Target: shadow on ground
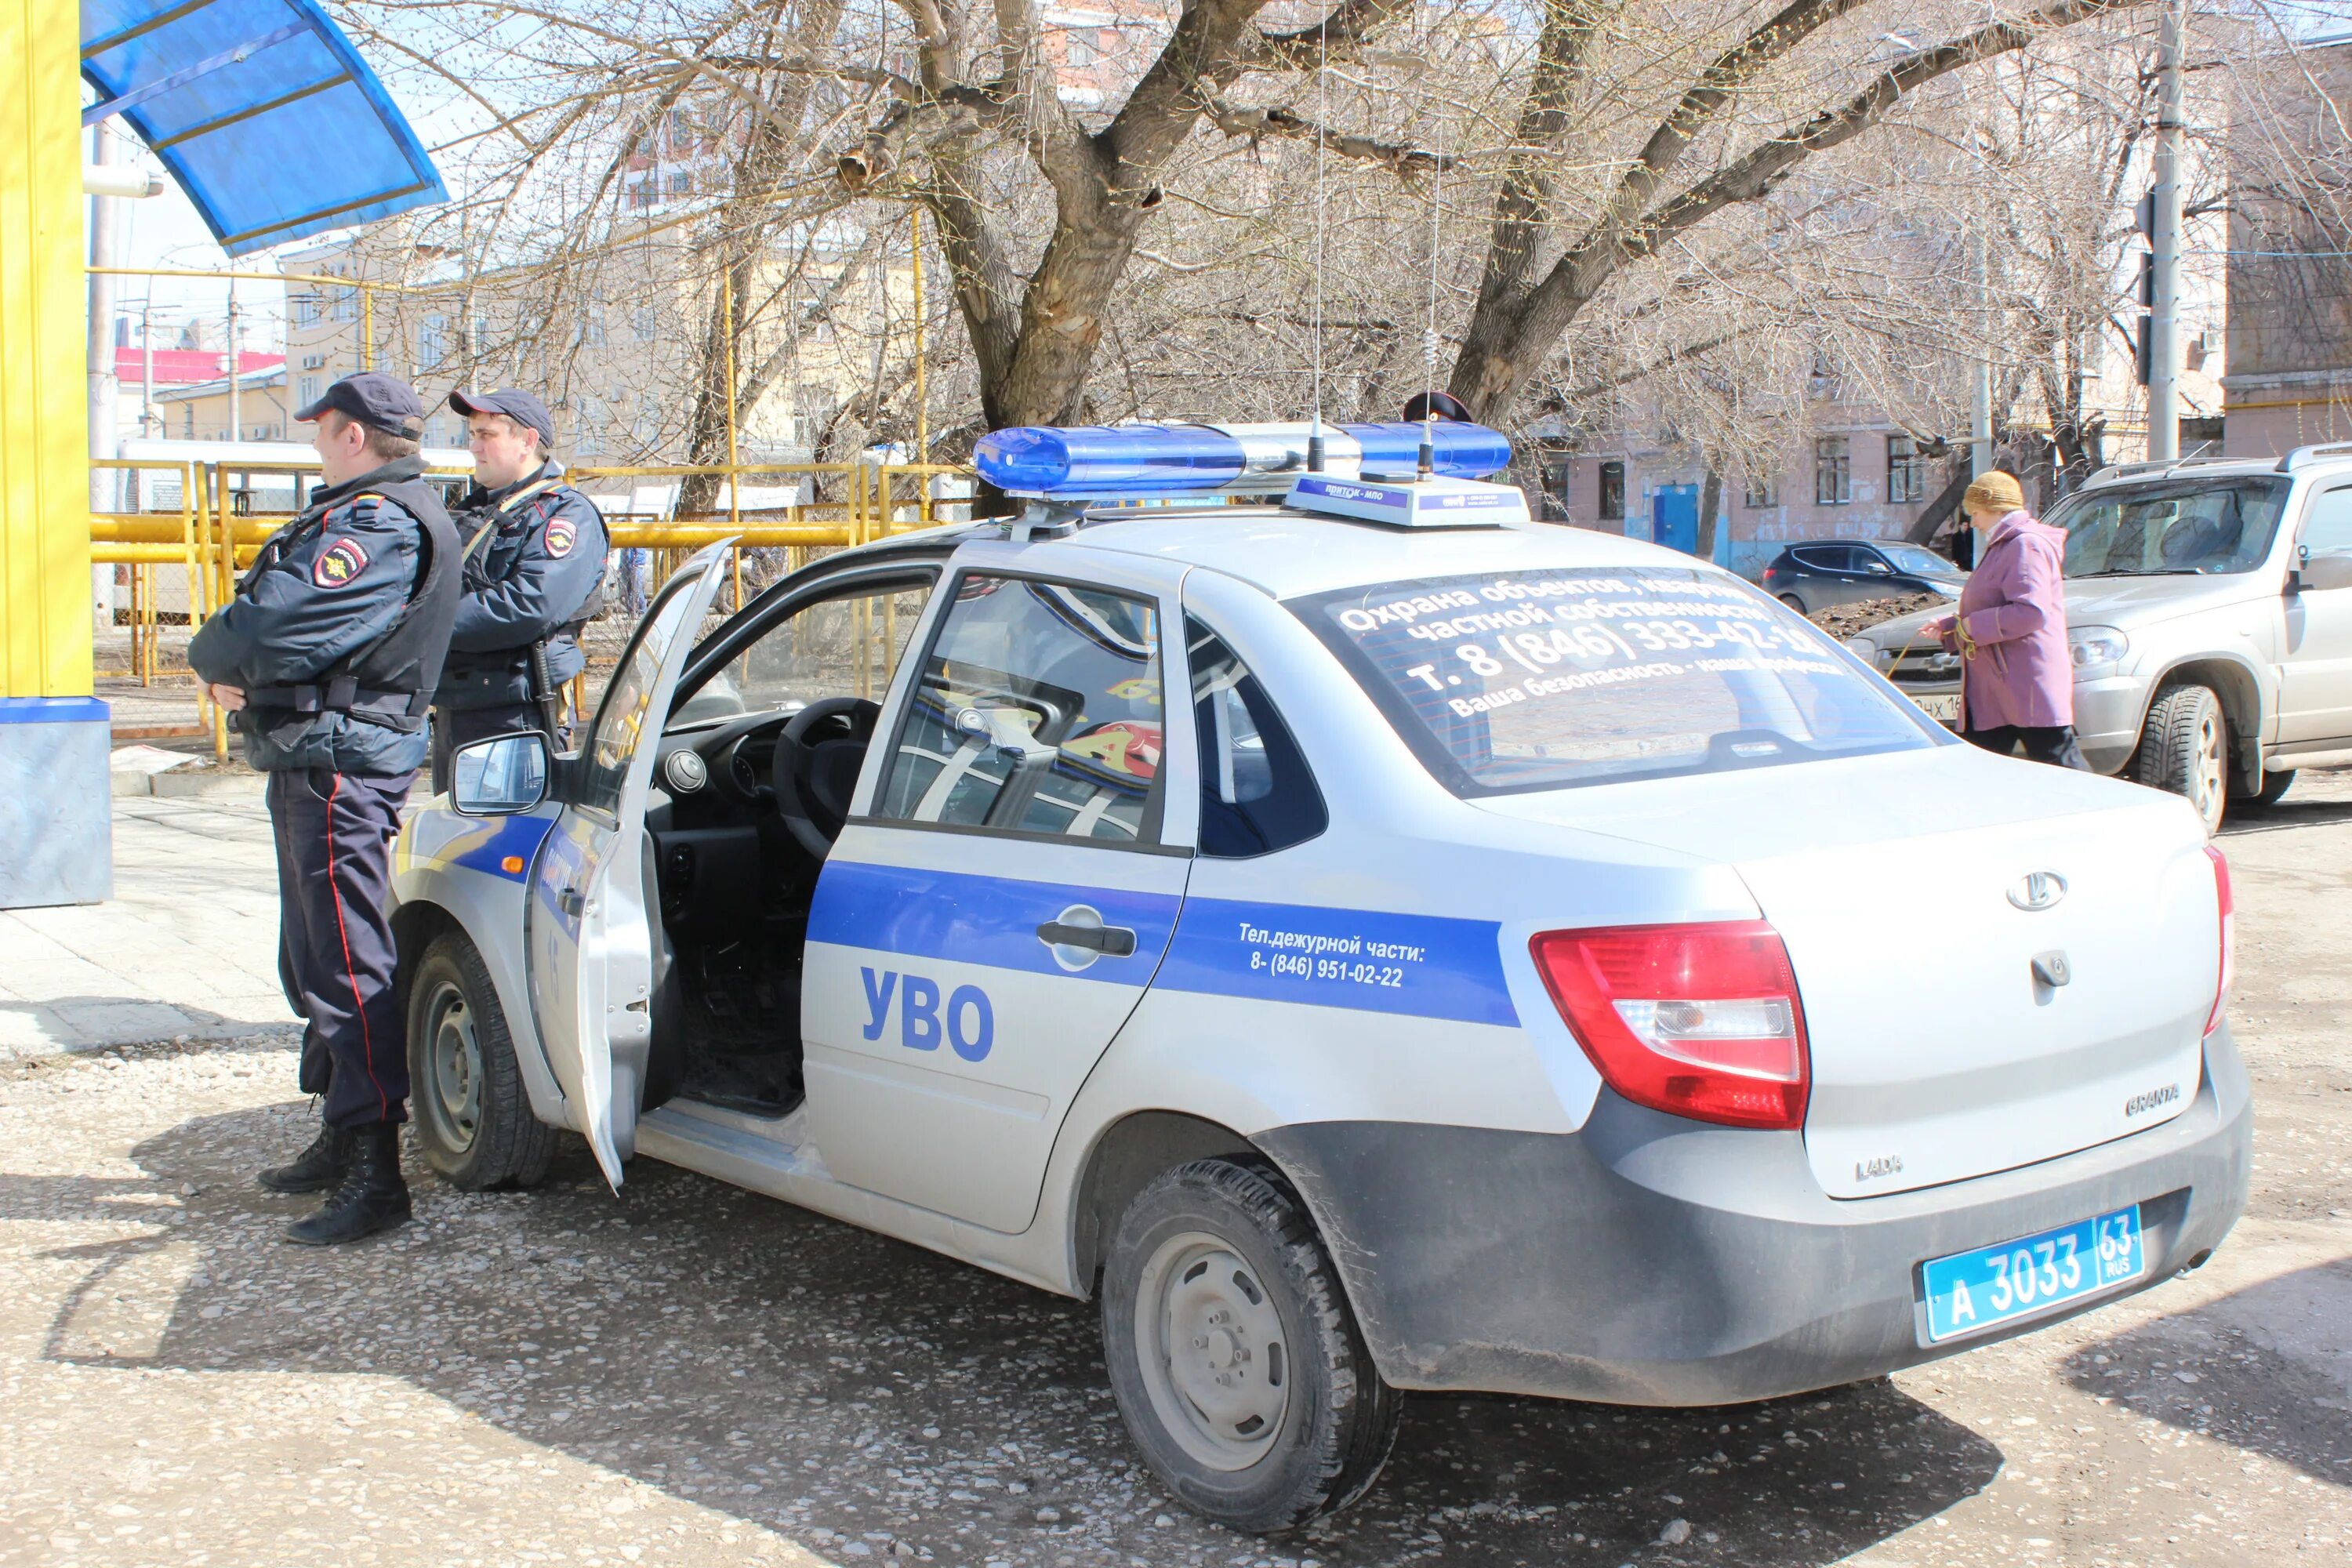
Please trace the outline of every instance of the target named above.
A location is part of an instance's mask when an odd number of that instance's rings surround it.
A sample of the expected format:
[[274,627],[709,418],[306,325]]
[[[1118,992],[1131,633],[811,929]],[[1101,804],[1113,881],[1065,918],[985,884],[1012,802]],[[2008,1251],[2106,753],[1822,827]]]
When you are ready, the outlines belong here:
[[[142,1178],[0,1176],[0,1217],[156,1221],[141,1238],[61,1250],[87,1270],[49,1333],[52,1358],[190,1369],[393,1374],[518,1436],[784,1533],[836,1560],[898,1552],[952,1562],[1235,1563],[1275,1554],[1371,1565],[1433,1555],[1480,1563],[1819,1564],[1864,1550],[1982,1489],[2002,1463],[1996,1447],[1880,1381],[1821,1395],[1722,1410],[1643,1412],[1503,1397],[1411,1397],[1397,1457],[1358,1508],[1298,1539],[1257,1544],[1206,1525],[1168,1504],[1127,1443],[1106,1384],[1093,1309],[646,1160],[615,1200],[572,1142],[545,1188],[529,1194],[466,1195],[416,1176],[417,1224],[357,1248],[321,1253],[283,1246],[276,1233],[304,1204],[261,1194],[250,1172],[308,1136],[303,1106],[290,1105],[190,1121],[135,1149]],[[1675,1520],[1688,1521],[1688,1538],[1657,1544]]]
[[2143,1415],[2266,1456],[2336,1485],[2352,1484],[2352,1347],[2341,1334],[2347,1301],[2352,1301],[2352,1257],[2276,1277],[2191,1310],[2160,1318],[2073,1353],[2063,1366],[2066,1379],[2084,1392],[2108,1396]]

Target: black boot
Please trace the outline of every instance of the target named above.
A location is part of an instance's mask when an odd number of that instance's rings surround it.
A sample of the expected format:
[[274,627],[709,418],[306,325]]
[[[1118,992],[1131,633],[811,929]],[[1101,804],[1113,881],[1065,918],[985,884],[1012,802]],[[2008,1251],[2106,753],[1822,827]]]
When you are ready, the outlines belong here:
[[285,1194],[304,1194],[331,1190],[340,1183],[352,1160],[352,1137],[349,1130],[325,1125],[309,1146],[287,1164],[262,1170],[257,1178],[261,1185],[271,1191]]
[[410,1195],[400,1172],[400,1129],[396,1123],[377,1123],[350,1131],[352,1159],[342,1180],[318,1212],[288,1226],[285,1239],[302,1245],[323,1246],[351,1242],[404,1223],[411,1217]]

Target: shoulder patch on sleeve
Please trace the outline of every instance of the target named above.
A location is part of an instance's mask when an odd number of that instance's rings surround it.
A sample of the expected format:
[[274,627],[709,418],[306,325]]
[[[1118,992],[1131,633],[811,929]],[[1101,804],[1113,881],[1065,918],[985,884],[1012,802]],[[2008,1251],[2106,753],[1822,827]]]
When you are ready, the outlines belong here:
[[545,533],[545,546],[550,556],[559,558],[567,557],[574,546],[577,537],[577,525],[572,519],[559,515],[549,520]]
[[341,537],[327,546],[314,561],[311,574],[315,584],[320,588],[332,589],[345,586],[357,579],[367,566],[369,559],[364,550],[355,540]]

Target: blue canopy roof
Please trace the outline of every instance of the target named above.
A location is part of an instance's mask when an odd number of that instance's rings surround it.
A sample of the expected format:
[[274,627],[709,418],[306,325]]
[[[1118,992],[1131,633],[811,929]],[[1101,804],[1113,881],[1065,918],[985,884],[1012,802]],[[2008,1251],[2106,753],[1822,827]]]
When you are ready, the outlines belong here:
[[396,106],[341,32],[309,0],[81,0],[82,67],[100,100],[84,112],[85,125],[121,113],[160,157],[230,257],[448,199],[441,176]]

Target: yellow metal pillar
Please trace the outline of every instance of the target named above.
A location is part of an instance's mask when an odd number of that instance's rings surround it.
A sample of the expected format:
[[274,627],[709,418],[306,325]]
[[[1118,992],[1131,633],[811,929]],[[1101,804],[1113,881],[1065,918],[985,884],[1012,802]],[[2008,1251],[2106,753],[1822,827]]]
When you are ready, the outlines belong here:
[[44,0],[0,0],[0,908],[92,901],[111,892],[108,709],[93,699],[89,442],[87,371],[81,172],[79,7]]
[[36,0],[0,0],[0,698],[89,697],[92,691],[87,403],[72,392],[86,381],[78,8]]

